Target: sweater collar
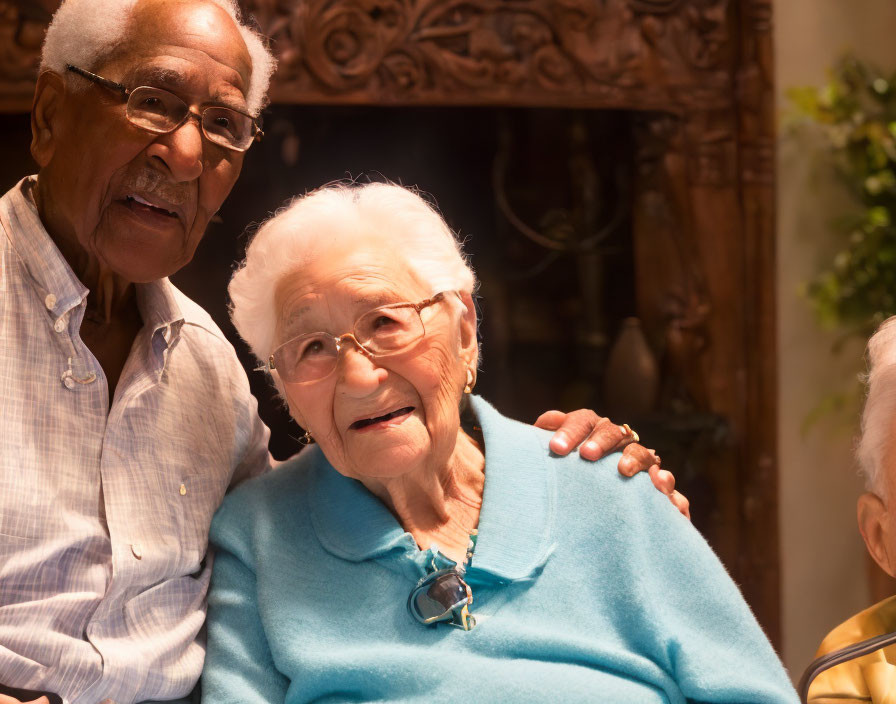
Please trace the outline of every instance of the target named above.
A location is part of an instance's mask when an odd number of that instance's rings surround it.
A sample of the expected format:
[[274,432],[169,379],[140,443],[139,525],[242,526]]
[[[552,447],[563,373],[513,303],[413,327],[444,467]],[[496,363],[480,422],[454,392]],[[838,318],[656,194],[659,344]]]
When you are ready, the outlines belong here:
[[[548,460],[549,450],[534,428],[503,417],[488,403],[477,397],[470,397],[471,407],[481,426],[486,448],[485,484],[476,551],[468,574],[472,580],[478,572],[503,582],[531,579],[539,573],[549,557],[552,545],[555,497],[554,474]],[[406,533],[385,506],[359,482],[340,475],[318,450],[314,462],[314,475],[309,496],[312,524],[323,547],[334,556],[357,562],[403,553],[410,560],[419,562],[420,554],[410,534]]]

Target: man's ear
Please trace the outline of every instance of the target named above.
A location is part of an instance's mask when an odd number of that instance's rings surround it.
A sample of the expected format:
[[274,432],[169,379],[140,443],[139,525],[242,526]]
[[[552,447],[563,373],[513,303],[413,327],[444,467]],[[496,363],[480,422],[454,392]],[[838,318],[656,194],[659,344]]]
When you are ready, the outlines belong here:
[[460,292],[461,300],[465,309],[462,314],[460,323],[461,337],[461,356],[475,371],[478,365],[478,356],[479,352],[477,332],[477,322],[475,305],[470,293]]
[[56,141],[59,137],[59,121],[60,109],[65,99],[66,90],[64,80],[57,73],[50,71],[43,71],[37,80],[31,114],[32,140],[30,150],[34,159],[41,168],[45,167],[50,161],[55,150]]
[[896,562],[892,547],[894,538],[893,531],[886,505],[878,496],[867,491],[859,497],[857,504],[857,516],[859,528],[868,550],[872,557],[883,570],[892,577],[896,577]]

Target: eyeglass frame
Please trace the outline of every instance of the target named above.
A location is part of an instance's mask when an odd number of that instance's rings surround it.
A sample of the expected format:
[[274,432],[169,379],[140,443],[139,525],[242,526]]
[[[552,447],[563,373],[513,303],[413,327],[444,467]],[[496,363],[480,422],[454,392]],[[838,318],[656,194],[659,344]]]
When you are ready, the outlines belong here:
[[278,351],[294,341],[309,335],[325,335],[335,340],[336,354],[333,369],[323,376],[318,378],[305,381],[288,382],[284,378],[283,382],[290,385],[303,385],[317,382],[327,378],[333,373],[338,365],[338,355],[344,345],[345,339],[350,339],[361,353],[370,359],[375,359],[397,355],[409,349],[426,336],[426,328],[421,317],[420,321],[423,332],[421,336],[401,348],[382,354],[376,354],[369,351],[355,336],[353,331],[355,326],[360,319],[380,309],[403,307],[412,307],[420,318],[420,311],[443,300],[446,294],[458,292],[455,291],[441,291],[426,299],[417,303],[409,302],[400,302],[376,307],[358,316],[352,326],[353,330],[339,336],[335,336],[324,331],[315,331],[299,334],[282,343],[271,353],[265,366],[269,373],[277,370],[274,358]]
[[169,130],[165,131],[156,131],[136,124],[128,118],[128,122],[137,128],[153,134],[169,134],[177,130],[191,117],[197,119],[203,134],[209,141],[222,147],[240,153],[246,153],[253,142],[243,149],[212,140],[205,131],[202,116],[207,109],[214,108],[225,108],[250,119],[254,130],[252,142],[260,141],[264,135],[257,118],[248,113],[241,111],[229,106],[205,106],[198,114],[193,112],[183,100],[173,93],[164,89],[153,86],[139,86],[131,90],[122,84],[71,64],[66,64],[66,69],[98,85],[114,92],[120,93],[126,104],[132,93],[141,88],[147,88],[167,93],[180,100],[187,106],[187,112],[183,119]]
[[[469,585],[463,578],[463,572],[456,566],[435,571],[420,579],[410,593],[407,602],[407,607],[410,614],[417,622],[427,626],[435,626],[439,623],[446,622],[465,631],[472,630],[476,624],[476,617],[468,610],[473,602],[472,590]],[[466,593],[466,599],[450,606],[444,604],[429,596],[429,590],[437,583],[455,578]],[[417,611],[416,598],[425,587],[427,593],[427,597],[443,606],[445,610],[442,614],[430,617],[425,617]]]

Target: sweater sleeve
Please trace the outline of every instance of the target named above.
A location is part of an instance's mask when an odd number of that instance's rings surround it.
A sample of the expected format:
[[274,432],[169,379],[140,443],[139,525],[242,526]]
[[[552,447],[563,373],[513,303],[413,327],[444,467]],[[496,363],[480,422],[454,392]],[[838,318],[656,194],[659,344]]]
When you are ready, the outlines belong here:
[[647,634],[645,646],[654,660],[675,680],[687,701],[750,704],[795,703],[797,696],[777,656],[736,586],[717,557],[696,529],[644,481],[639,490],[629,491],[630,507],[620,528],[640,537],[629,552],[629,579],[636,610],[643,622],[641,632]]
[[218,530],[216,556],[208,600],[208,639],[206,659],[202,675],[202,702],[210,704],[223,704],[227,702],[238,702],[242,704],[281,704],[286,698],[289,682],[277,669],[264,632],[257,604],[256,577],[254,571],[236,555],[241,552],[230,540],[220,537],[225,531]]

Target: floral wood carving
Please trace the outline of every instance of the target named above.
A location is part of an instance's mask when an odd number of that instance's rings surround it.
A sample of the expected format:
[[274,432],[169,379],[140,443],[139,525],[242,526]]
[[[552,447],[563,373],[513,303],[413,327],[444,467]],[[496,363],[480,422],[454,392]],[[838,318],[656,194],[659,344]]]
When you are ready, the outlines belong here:
[[275,102],[302,102],[546,105],[683,109],[701,94],[711,93],[714,102],[730,100],[729,0],[603,0],[522,0],[512,3],[499,0],[316,0],[305,2],[245,0],[244,5],[272,41],[281,63],[271,96]]
[[[512,3],[501,0],[245,0],[241,3],[271,40],[281,64],[270,91],[273,102],[316,103],[522,105],[673,110],[681,113],[696,105],[731,104],[732,47],[729,0],[518,0]],[[59,0],[0,0],[0,109],[28,109],[40,46],[49,17]]]

